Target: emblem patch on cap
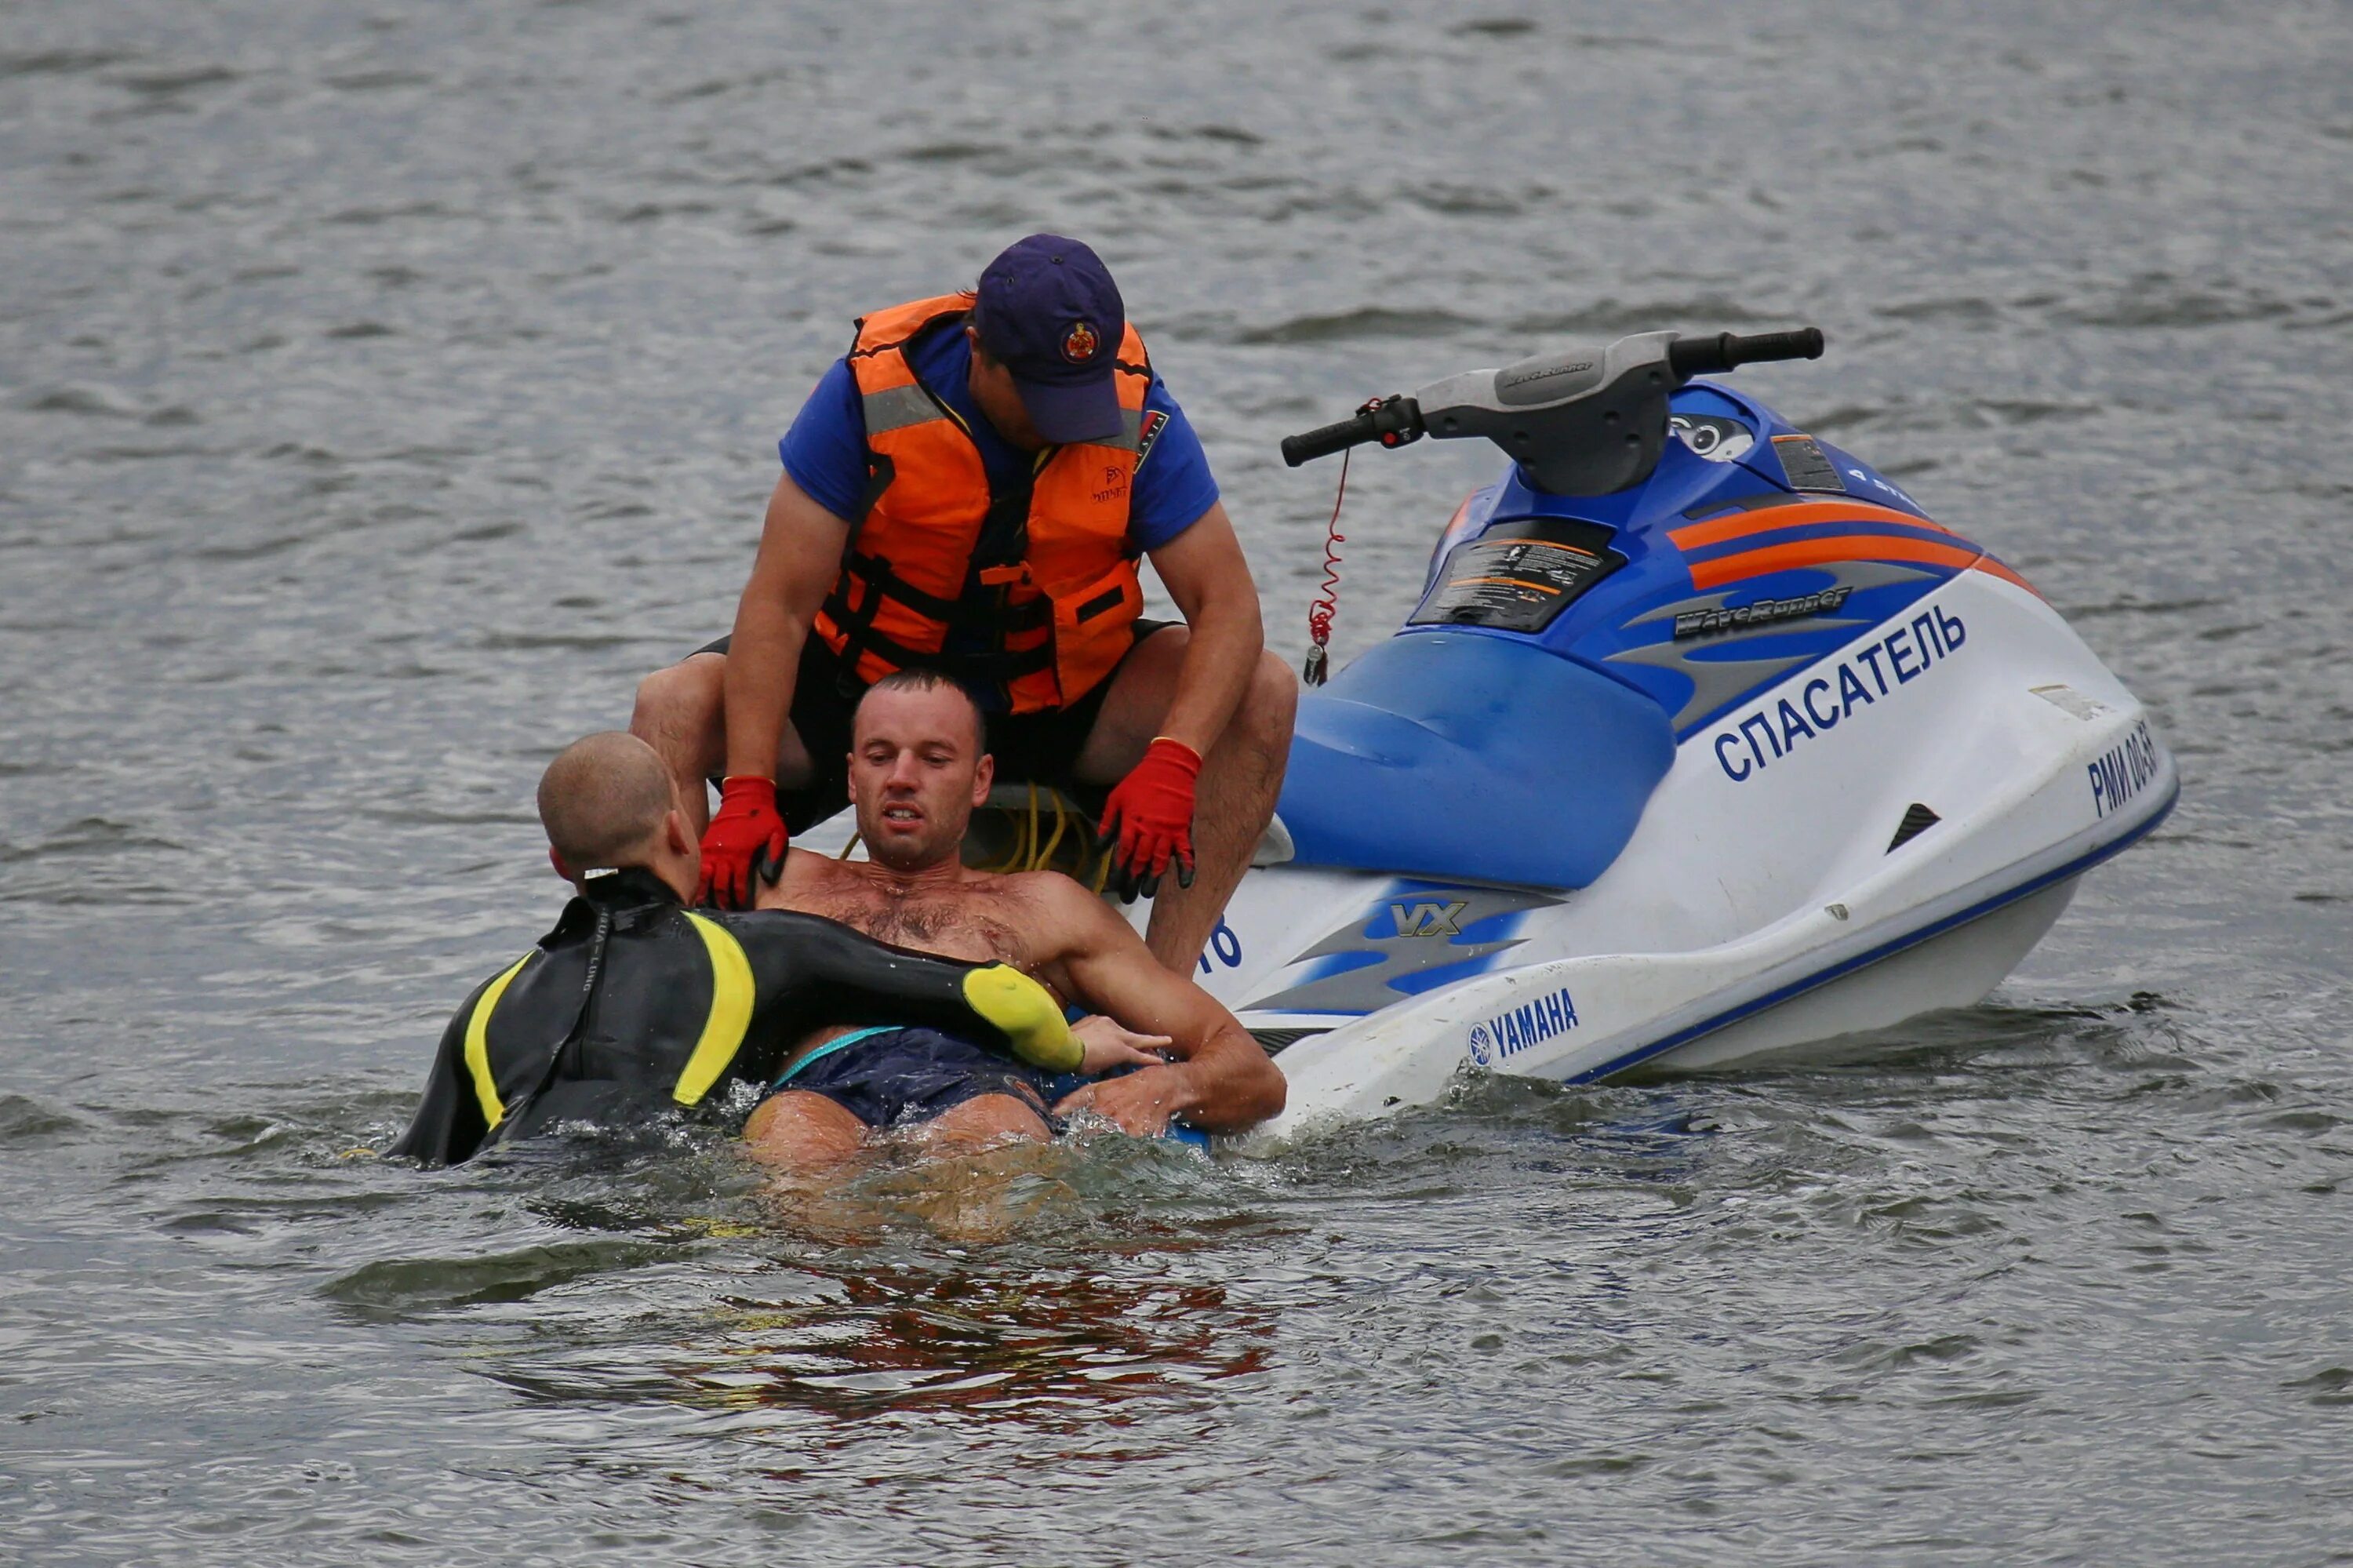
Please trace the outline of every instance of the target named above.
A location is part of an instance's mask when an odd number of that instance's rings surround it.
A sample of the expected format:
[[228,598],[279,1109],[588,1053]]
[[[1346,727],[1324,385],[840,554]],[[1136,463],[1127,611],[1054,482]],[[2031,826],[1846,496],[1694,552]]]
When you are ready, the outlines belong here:
[[1093,328],[1082,321],[1072,325],[1062,341],[1060,353],[1065,359],[1071,364],[1082,366],[1092,359],[1099,345],[1099,339]]

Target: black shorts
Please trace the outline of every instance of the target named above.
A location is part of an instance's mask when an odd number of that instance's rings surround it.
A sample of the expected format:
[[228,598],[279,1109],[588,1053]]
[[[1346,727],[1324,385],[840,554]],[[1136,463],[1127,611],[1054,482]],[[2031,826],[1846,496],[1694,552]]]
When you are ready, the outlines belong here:
[[[806,787],[778,789],[779,805],[790,832],[797,836],[847,805],[847,773],[853,713],[865,686],[823,641],[812,633],[807,638],[800,661],[790,719],[811,759],[813,774]],[[1060,789],[1092,810],[1104,786],[1082,783],[1073,772],[1076,758],[1092,732],[1118,671],[1148,637],[1172,623],[1141,617],[1134,624],[1134,643],[1114,669],[1073,704],[1063,708],[1024,715],[986,713],[987,740],[999,782],[1033,782]],[[732,639],[723,636],[694,652],[725,655]]]
[[872,1128],[889,1128],[930,1120],[955,1106],[987,1094],[1006,1094],[1022,1101],[1042,1118],[1047,1117],[1049,1075],[988,1049],[930,1028],[911,1027],[857,1032],[822,1047],[779,1077],[774,1090],[813,1092],[836,1102]]

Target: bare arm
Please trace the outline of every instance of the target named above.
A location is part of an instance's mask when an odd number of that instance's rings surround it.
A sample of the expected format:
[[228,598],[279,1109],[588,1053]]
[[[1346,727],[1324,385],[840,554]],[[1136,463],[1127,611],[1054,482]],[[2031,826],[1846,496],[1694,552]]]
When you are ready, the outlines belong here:
[[1046,966],[1066,994],[1134,1029],[1169,1036],[1169,1051],[1177,1060],[1082,1088],[1056,1106],[1058,1113],[1092,1107],[1138,1136],[1156,1136],[1174,1117],[1208,1132],[1239,1131],[1280,1112],[1287,1088],[1279,1069],[1229,1011],[1187,979],[1161,967],[1132,927],[1077,884],[1050,874],[1043,878],[1053,954]]
[[816,613],[838,577],[852,526],[809,498],[786,473],[780,476],[767,508],[759,548],[735,617],[724,676],[726,774],[773,778],[793,698],[799,658]]
[[1230,521],[1220,501],[1166,546],[1149,554],[1154,567],[1188,625],[1190,635],[1171,704],[1159,732],[1205,756],[1222,734],[1250,684],[1264,646],[1259,596]]

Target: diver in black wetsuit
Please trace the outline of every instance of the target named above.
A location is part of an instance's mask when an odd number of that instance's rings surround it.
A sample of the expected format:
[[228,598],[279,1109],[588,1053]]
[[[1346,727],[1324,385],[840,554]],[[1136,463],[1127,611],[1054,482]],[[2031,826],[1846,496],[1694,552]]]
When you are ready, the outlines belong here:
[[682,906],[699,874],[697,841],[676,808],[669,774],[652,749],[628,735],[610,732],[576,742],[550,765],[538,792],[553,863],[579,891],[536,948],[475,990],[448,1023],[414,1123],[389,1152],[437,1165],[463,1161],[490,1143],[532,1135],[565,1122],[634,1123],[695,1107],[730,1078],[766,1085],[786,1049],[814,1024],[930,1025],[1006,1049],[1039,1066],[1069,1071],[1082,1056],[1050,992],[1007,964],[978,965],[902,951],[827,919],[781,911],[704,916]]

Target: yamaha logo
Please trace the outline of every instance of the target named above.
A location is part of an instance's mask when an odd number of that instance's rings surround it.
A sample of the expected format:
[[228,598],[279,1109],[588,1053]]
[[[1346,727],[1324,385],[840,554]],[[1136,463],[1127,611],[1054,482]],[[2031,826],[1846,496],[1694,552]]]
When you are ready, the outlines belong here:
[[1473,1062],[1485,1066],[1493,1059],[1507,1058],[1531,1049],[1579,1027],[1578,1016],[1569,991],[1564,988],[1469,1027],[1468,1051]]

